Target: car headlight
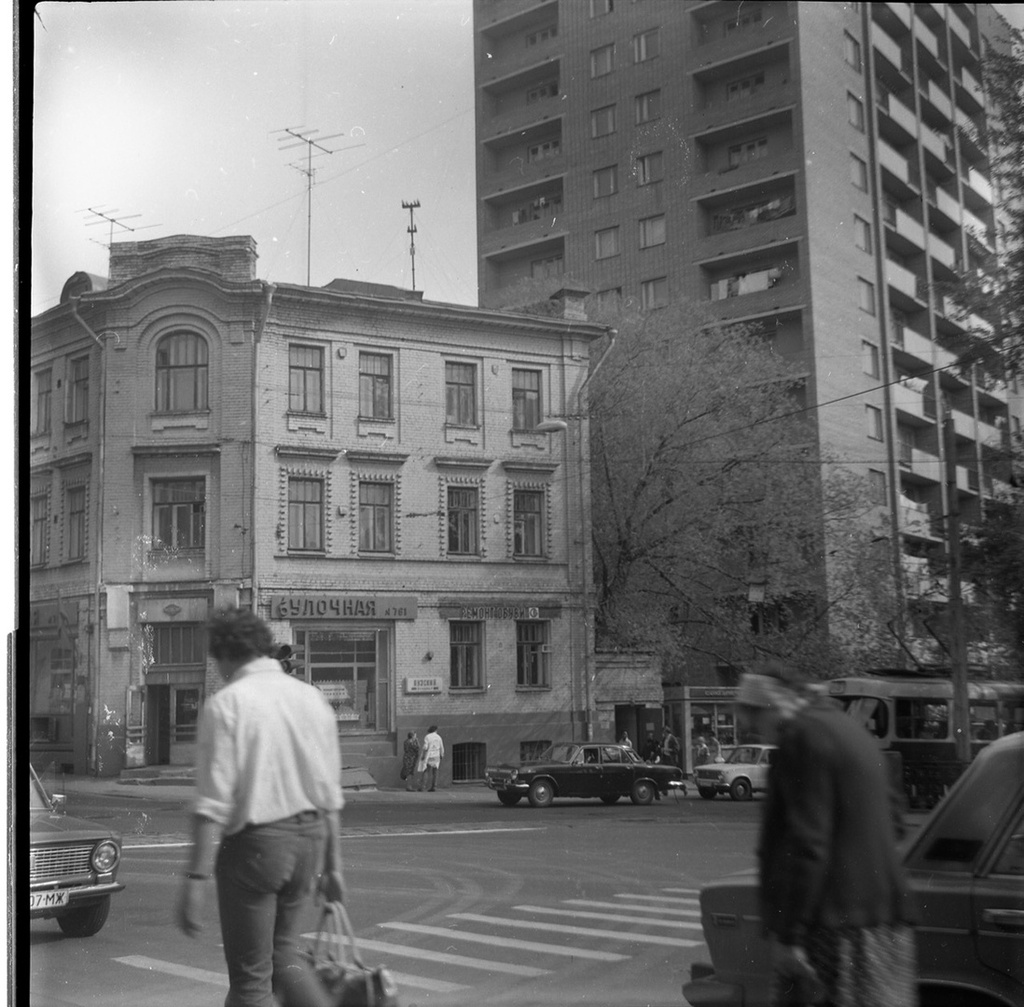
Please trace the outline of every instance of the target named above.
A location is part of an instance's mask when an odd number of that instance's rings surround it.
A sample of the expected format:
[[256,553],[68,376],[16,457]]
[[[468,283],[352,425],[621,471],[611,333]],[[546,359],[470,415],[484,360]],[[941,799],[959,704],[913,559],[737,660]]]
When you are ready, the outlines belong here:
[[113,870],[119,861],[120,853],[118,846],[112,841],[107,840],[100,843],[94,848],[91,858],[92,867],[99,873],[108,873]]

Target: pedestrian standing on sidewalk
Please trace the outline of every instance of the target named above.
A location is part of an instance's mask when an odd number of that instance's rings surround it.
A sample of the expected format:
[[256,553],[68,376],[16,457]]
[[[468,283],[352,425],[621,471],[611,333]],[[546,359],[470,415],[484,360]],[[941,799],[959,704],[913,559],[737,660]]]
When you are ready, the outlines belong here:
[[435,791],[439,767],[444,755],[444,744],[436,725],[431,725],[423,740],[420,758],[421,763],[424,767],[419,789],[423,790],[429,780],[429,792]]
[[230,983],[224,1007],[330,1007],[333,1001],[297,949],[297,936],[319,874],[319,890],[330,902],[343,899],[343,883],[338,823],[343,800],[336,720],[321,692],[285,674],[280,663],[269,656],[273,638],[267,626],[251,611],[232,608],[217,614],[208,625],[208,647],[226,684],[205,703],[198,727],[192,849],[177,903],[177,925],[189,937],[201,934],[209,881],[215,878],[223,947]]
[[420,750],[420,743],[415,731],[409,731],[403,747],[403,759],[400,777],[405,781],[407,791],[415,790],[417,764]]
[[671,765],[680,766],[680,749],[679,742],[671,731],[668,725],[663,725],[661,744],[663,757],[663,761]]

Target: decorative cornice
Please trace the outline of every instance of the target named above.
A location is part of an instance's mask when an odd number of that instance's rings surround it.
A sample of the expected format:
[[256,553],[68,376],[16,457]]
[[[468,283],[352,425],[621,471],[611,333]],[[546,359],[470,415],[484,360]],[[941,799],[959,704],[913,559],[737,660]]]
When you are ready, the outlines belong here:
[[343,452],[348,461],[382,464],[402,465],[409,457],[408,453],[376,451],[371,449],[349,449]]
[[221,451],[221,445],[217,443],[201,442],[196,443],[154,444],[139,444],[131,446],[131,453],[136,456],[202,455],[219,455]]
[[435,456],[433,460],[436,465],[441,468],[465,468],[479,470],[487,470],[493,463],[494,459],[490,458],[483,458],[464,456]]
[[310,445],[306,446],[277,444],[274,449],[275,453],[279,457],[300,457],[331,461],[336,460],[342,453],[341,449],[331,447]]

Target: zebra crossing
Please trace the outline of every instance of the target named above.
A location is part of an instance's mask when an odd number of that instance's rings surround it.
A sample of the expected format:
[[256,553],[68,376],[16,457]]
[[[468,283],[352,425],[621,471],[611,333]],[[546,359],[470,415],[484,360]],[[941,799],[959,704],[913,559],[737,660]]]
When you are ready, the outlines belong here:
[[[625,963],[646,954],[704,947],[697,889],[665,888],[650,892],[621,892],[604,899],[567,898],[552,904],[513,904],[500,913],[451,912],[429,923],[392,920],[376,923],[373,933],[358,937],[358,949],[368,964],[385,964],[398,984],[404,1003],[443,1004],[458,994],[469,995],[475,987],[485,983],[517,983],[554,975],[574,962]],[[228,984],[225,974],[133,954],[113,960],[123,966],[223,987]],[[314,933],[302,935],[313,940]]]

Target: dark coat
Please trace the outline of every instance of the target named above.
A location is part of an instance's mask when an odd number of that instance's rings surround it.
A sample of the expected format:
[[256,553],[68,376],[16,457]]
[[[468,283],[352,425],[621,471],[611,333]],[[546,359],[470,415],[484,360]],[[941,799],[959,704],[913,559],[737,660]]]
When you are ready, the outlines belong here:
[[913,916],[896,846],[899,824],[898,797],[892,790],[880,750],[865,729],[836,706],[824,705],[807,707],[783,725],[770,776],[759,844],[762,914],[764,926],[784,943],[798,943],[804,931],[812,928],[865,927],[911,920]]

